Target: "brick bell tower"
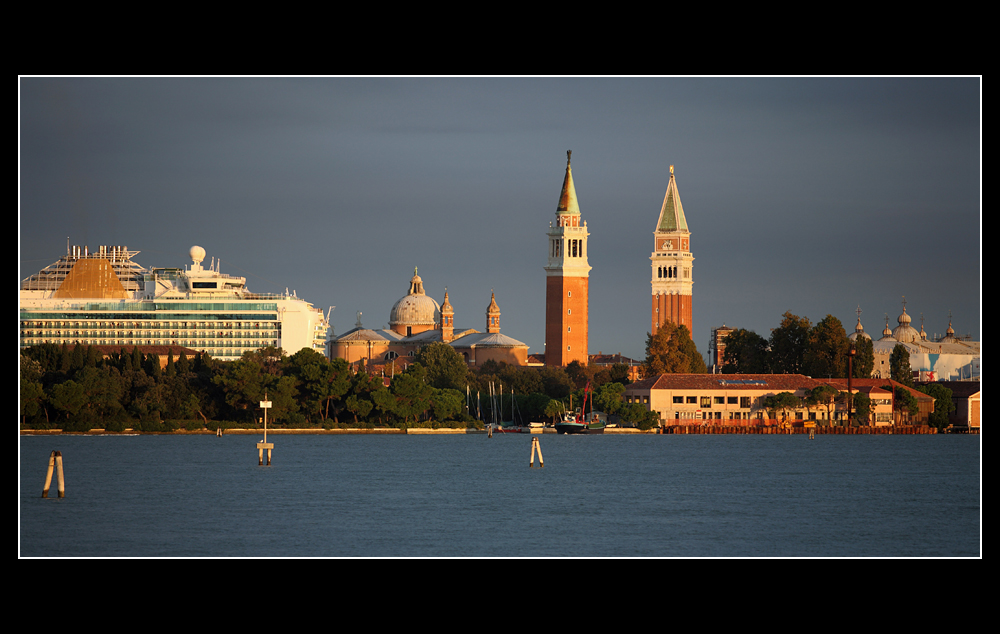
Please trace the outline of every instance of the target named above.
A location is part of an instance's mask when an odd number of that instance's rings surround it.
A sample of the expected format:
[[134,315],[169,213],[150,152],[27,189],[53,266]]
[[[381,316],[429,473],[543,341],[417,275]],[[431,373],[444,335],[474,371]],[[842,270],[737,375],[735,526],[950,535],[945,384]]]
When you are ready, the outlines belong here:
[[652,294],[650,334],[655,334],[659,326],[668,321],[678,325],[685,325],[693,335],[692,311],[693,259],[690,248],[690,234],[674,177],[674,166],[671,164],[669,182],[654,233],[655,243],[651,257],[652,275],[651,286]]
[[580,213],[571,168],[571,151],[567,151],[566,171],[554,222],[550,222],[548,233],[548,259],[545,267],[546,277],[546,304],[545,365],[553,367],[563,367],[575,360],[584,365],[588,364],[589,293],[589,270],[587,244],[589,233]]

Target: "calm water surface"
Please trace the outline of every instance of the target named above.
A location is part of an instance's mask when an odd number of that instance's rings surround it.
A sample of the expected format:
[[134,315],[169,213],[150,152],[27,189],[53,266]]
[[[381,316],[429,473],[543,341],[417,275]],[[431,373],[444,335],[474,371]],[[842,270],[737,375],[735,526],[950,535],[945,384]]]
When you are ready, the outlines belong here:
[[[271,467],[257,466],[256,436],[21,436],[19,554],[26,557],[550,557],[926,556],[981,557],[980,436],[743,436],[606,435],[570,436],[547,434],[540,437],[545,468],[528,468],[532,436],[271,436],[275,445]],[[58,500],[54,481],[48,499],[40,498],[50,451],[63,453],[66,476],[66,497]]]

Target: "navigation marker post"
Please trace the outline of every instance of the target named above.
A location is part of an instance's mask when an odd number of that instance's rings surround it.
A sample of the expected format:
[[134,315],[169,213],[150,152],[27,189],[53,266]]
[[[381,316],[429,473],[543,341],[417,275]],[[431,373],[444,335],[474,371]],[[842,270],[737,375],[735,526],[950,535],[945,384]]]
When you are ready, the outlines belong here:
[[271,401],[267,400],[267,396],[265,392],[265,400],[260,402],[260,406],[264,411],[264,437],[262,442],[257,443],[257,447],[259,451],[259,466],[264,466],[263,455],[264,449],[267,449],[267,466],[270,466],[271,462],[271,452],[273,448],[273,443],[268,443],[266,438],[267,430],[266,424],[267,422],[267,411],[272,405]]
[[48,494],[51,484],[54,467],[56,467],[58,472],[58,498],[65,498],[65,487],[63,467],[61,452],[57,450],[53,450],[50,455],[48,464],[47,473],[43,490],[42,498],[48,498]]
[[532,442],[531,457],[529,463],[529,468],[533,468],[534,464],[534,459],[536,449],[538,454],[540,468],[544,467],[544,464],[540,447],[539,441],[537,436],[532,436]]

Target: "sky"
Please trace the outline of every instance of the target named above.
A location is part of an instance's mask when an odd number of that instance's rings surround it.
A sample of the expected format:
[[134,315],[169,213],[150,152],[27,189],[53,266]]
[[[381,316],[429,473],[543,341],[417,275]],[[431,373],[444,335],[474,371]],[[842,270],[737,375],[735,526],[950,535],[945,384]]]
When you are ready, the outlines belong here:
[[570,149],[580,211],[589,228],[590,351],[644,358],[650,311],[653,234],[672,166],[691,234],[693,264],[693,340],[705,356],[713,327],[747,328],[767,338],[787,310],[816,322],[831,314],[851,333],[858,318],[874,339],[905,310],[931,336],[944,334],[950,318],[957,333],[980,341],[982,77],[194,77],[19,77],[19,281],[59,259],[71,245],[123,245],[140,252],[134,260],[146,267],[188,266],[190,246],[202,246],[224,273],[246,277],[250,291],[291,292],[328,312],[337,335],[354,327],[359,310],[366,328],[386,328],[393,303],[406,294],[416,266],[427,293],[441,303],[447,287],[458,328],[484,329],[492,290],[501,311],[501,331],[544,353],[546,234],[555,214]]

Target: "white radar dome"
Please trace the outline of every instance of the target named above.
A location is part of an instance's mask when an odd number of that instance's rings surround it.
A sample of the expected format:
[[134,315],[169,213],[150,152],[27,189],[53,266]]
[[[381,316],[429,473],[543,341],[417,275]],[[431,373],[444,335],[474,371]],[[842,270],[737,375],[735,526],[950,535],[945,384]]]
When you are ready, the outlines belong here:
[[199,264],[204,260],[206,253],[205,249],[199,246],[194,246],[190,248],[189,254],[194,263]]

